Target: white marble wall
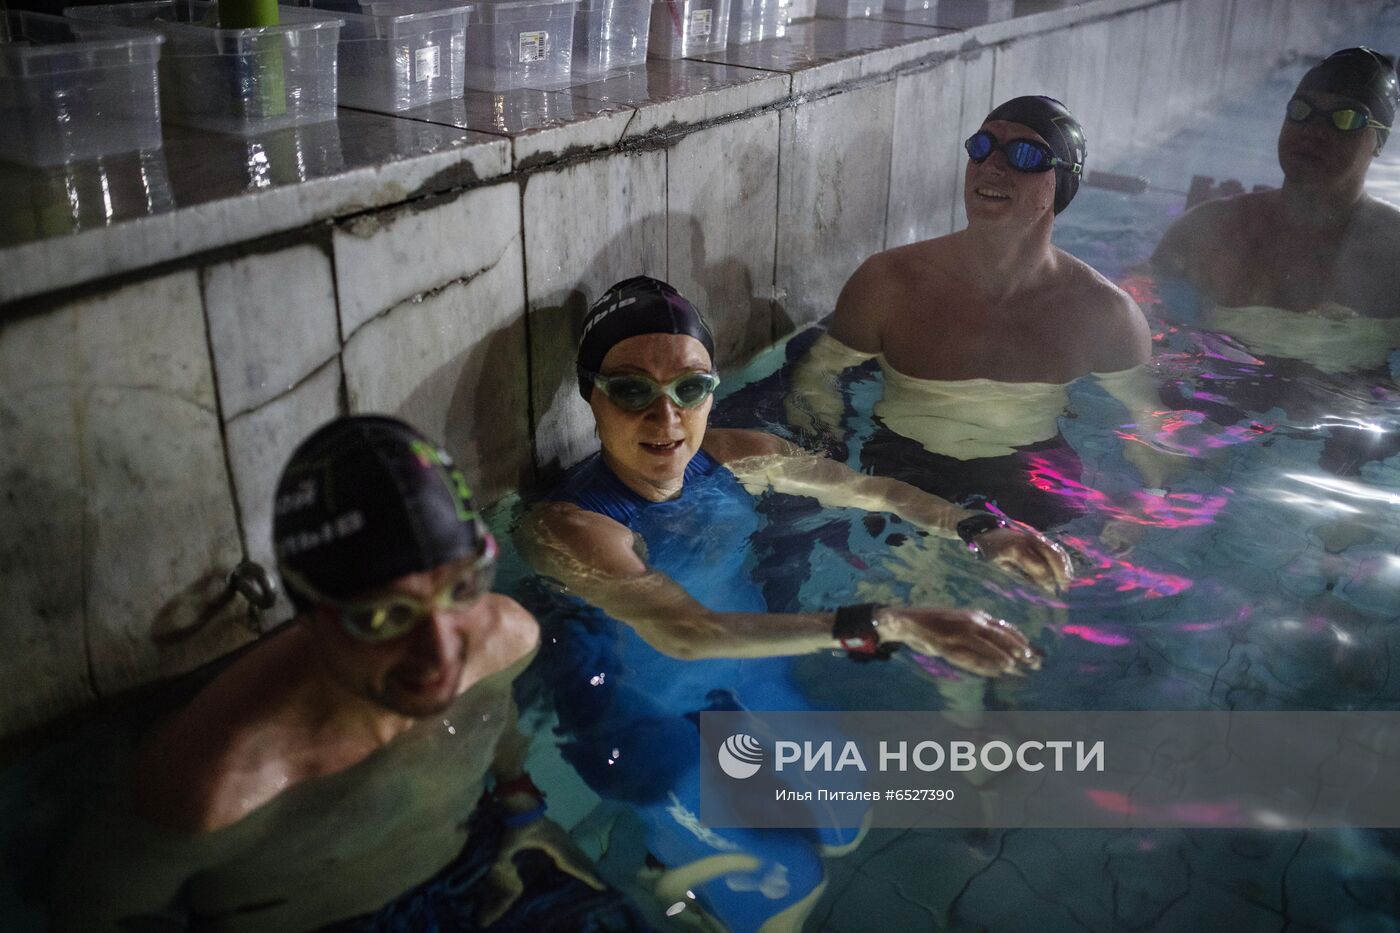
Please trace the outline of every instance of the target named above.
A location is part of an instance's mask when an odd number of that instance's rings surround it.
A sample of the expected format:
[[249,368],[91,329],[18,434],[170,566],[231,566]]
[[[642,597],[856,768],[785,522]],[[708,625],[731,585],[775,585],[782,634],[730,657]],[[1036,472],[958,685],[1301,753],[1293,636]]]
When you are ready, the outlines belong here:
[[189,271],[131,285],[5,326],[0,335],[0,415],[6,426],[0,472],[4,477],[5,559],[0,562],[0,590],[35,610],[13,613],[4,628],[3,677],[10,688],[0,709],[0,730],[9,734],[75,707],[93,694],[107,694],[188,669],[247,640],[249,635],[225,614],[206,614],[241,551],[225,461],[198,276]]
[[596,448],[592,417],[578,391],[573,361],[579,325],[588,306],[612,283],[637,274],[666,277],[666,152],[658,151],[618,154],[529,177],[524,190],[526,281],[530,320],[531,404],[534,414],[535,459],[546,482]]
[[959,170],[964,160],[962,142],[970,134],[962,113],[965,63],[955,58],[936,67],[897,78],[886,230],[886,243],[889,248],[952,232],[954,223],[954,200],[958,196]]
[[995,67],[993,85],[993,106],[1022,95],[1046,95],[1065,101],[1072,111],[1079,108],[1068,100],[1070,87],[1070,64],[1075,51],[1075,33],[1081,30],[1099,30],[1100,24],[1094,24],[1021,38],[997,47],[995,53]]
[[[523,265],[519,185],[510,182],[472,191],[434,210],[397,218],[356,240],[354,252],[377,257],[380,274],[393,281],[381,295],[411,295],[372,317],[347,338],[342,353],[349,412],[393,413],[444,444],[461,466],[477,494],[489,501],[520,485],[530,474]],[[405,230],[438,226],[455,232],[432,261],[396,267],[386,261],[404,241]],[[343,240],[337,238],[337,268],[343,282],[350,273],[340,252]]]
[[668,281],[701,308],[715,332],[717,365],[724,369],[734,366],[773,342],[774,253],[777,235],[779,154],[779,114],[770,112],[749,119],[723,124],[685,136],[667,151],[667,200],[666,229]]
[[227,419],[260,406],[291,389],[338,352],[340,341],[329,249],[318,243],[306,243],[269,253],[260,253],[211,266],[203,269],[203,292],[223,416]]
[[87,661],[85,626],[83,546],[85,498],[77,389],[76,318],[72,309],[0,323],[0,465],[0,590],[13,609],[0,631],[0,680],[9,685],[0,708],[0,734],[14,734],[95,698]]
[[[960,143],[977,130],[987,115],[999,101],[994,102],[993,97],[996,54],[994,49],[986,49],[962,58],[962,112],[957,135]],[[960,150],[953,170],[954,178],[954,229],[959,229],[967,225],[964,199],[965,157]]]
[[[248,558],[274,574],[276,565],[272,544],[272,503],[282,469],[299,443],[320,426],[340,414],[341,366],[337,354],[293,389],[253,410],[226,419],[225,434],[234,489],[242,526],[245,552]],[[261,622],[264,629],[291,616],[290,602],[282,598],[274,610],[264,614]]]
[[895,92],[895,81],[889,81],[804,104],[781,112],[777,266],[776,272],[780,308],[790,326],[798,326],[820,319],[832,311],[842,285],[863,260],[884,247]]

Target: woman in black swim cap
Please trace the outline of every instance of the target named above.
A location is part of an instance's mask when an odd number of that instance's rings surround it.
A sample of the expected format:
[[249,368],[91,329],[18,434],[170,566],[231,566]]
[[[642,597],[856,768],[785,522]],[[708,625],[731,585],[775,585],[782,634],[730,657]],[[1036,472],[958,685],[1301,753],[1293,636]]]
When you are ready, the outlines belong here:
[[[602,450],[575,466],[526,525],[537,567],[559,579],[571,579],[570,588],[635,626],[658,650],[683,656],[778,656],[838,646],[830,615],[717,617],[668,580],[663,585],[636,554],[634,528],[645,516],[679,508],[708,485],[719,485],[751,507],[744,489],[765,486],[819,497],[823,502],[894,510],[939,535],[974,541],[987,558],[1019,571],[1052,590],[1069,578],[1065,553],[1031,529],[1001,527],[992,516],[968,511],[896,481],[864,476],[763,432],[706,428],[718,377],[713,371],[713,337],[697,309],[665,282],[638,276],[614,285],[591,308],[584,319],[577,363],[580,390],[593,409]],[[953,612],[940,624],[911,611],[881,610],[890,623],[881,634],[895,630],[917,642],[925,653],[944,654],[944,636],[956,632],[950,644],[982,630],[976,614]],[[1020,638],[976,643],[968,654],[955,653],[955,662],[987,675],[1013,669],[1030,659]],[[710,619],[702,625],[681,621],[679,614]],[[635,588],[618,582],[646,577],[646,584]],[[869,646],[874,651],[874,629],[868,625]]]
[[[569,761],[599,794],[628,804],[648,830],[648,848],[679,874],[692,870],[687,885],[728,928],[742,932],[780,921],[796,924],[816,900],[824,876],[811,833],[764,831],[698,833],[677,824],[700,809],[694,714],[737,697],[752,709],[804,709],[810,704],[794,690],[788,656],[843,649],[859,660],[886,658],[901,644],[987,676],[1033,670],[1039,659],[1019,631],[977,611],[852,606],[833,612],[771,613],[748,564],[749,540],[761,525],[752,492],[764,487],[818,497],[824,503],[892,510],[947,538],[960,534],[1053,588],[1069,575],[1063,553],[1033,531],[1005,528],[989,513],[974,514],[897,482],[859,475],[841,464],[807,453],[770,434],[707,428],[718,378],[713,370],[714,339],[698,310],[666,283],[639,276],[611,287],[585,315],[577,360],[578,388],[593,410],[602,450],[575,466],[523,524],[522,544],[537,570],[612,618],[578,606],[543,653]],[[818,841],[829,846],[850,843],[844,830],[825,826]]]

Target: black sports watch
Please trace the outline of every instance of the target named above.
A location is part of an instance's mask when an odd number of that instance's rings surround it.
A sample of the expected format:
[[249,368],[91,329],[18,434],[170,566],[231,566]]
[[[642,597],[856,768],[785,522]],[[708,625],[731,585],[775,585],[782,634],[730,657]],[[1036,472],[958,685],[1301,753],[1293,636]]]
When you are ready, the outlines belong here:
[[969,549],[975,552],[980,552],[979,546],[975,543],[975,538],[987,532],[1007,526],[1007,522],[999,516],[989,512],[978,512],[958,522],[955,528],[956,533]]
[[879,635],[875,614],[882,606],[872,603],[844,606],[836,610],[832,634],[851,659],[860,662],[876,660],[887,660],[901,645],[897,642],[883,642]]

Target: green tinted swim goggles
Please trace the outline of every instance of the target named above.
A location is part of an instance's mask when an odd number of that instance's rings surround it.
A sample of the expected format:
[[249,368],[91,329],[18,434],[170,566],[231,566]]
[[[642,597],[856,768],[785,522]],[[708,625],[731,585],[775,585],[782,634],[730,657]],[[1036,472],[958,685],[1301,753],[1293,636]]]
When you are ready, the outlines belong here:
[[720,383],[720,378],[715,373],[701,372],[688,372],[663,385],[647,376],[639,374],[623,374],[611,377],[583,370],[597,388],[622,410],[638,413],[650,406],[658,397],[665,396],[681,409],[696,408],[711,396]]
[[310,599],[336,609],[342,629],[353,638],[364,643],[381,644],[405,636],[438,609],[467,610],[491,590],[495,575],[497,547],[494,537],[485,533],[480,555],[463,562],[440,589],[426,600],[404,594],[392,593],[379,598],[349,601],[334,599],[318,592],[304,580],[284,568],[282,572],[288,583]]
[[1326,115],[1333,127],[1339,131],[1349,133],[1364,129],[1368,126],[1388,131],[1390,127],[1376,121],[1366,111],[1352,107],[1346,107],[1327,111],[1317,107],[1303,98],[1294,97],[1287,104],[1286,115],[1289,120],[1296,123],[1306,123],[1311,121],[1315,115]]

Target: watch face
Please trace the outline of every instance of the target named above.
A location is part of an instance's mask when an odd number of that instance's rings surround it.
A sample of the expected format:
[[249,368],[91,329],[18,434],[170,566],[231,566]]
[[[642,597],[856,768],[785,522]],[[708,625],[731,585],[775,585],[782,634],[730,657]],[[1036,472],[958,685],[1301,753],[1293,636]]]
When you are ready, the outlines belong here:
[[845,650],[863,653],[873,653],[876,649],[876,644],[873,638],[868,636],[864,637],[848,637],[841,639],[841,645]]

